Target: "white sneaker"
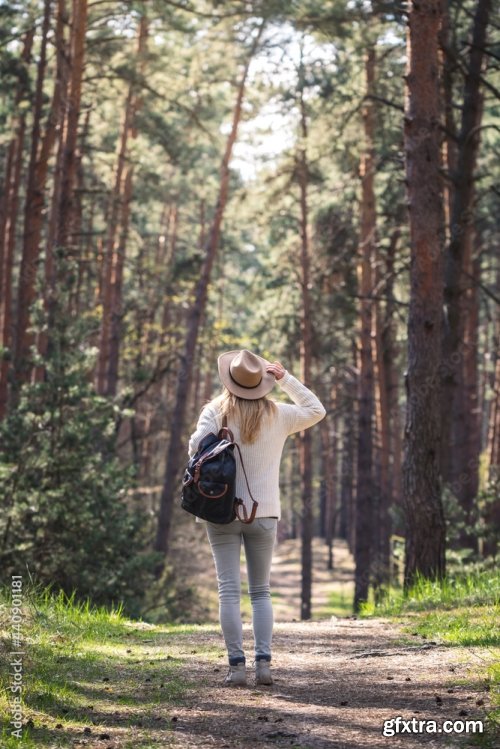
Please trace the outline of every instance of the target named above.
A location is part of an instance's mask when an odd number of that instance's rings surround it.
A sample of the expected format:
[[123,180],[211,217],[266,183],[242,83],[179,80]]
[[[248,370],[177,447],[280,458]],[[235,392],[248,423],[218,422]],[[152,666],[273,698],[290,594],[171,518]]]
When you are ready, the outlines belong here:
[[247,682],[246,671],[246,663],[239,663],[236,665],[230,665],[228,673],[225,679],[224,684],[230,686],[246,686]]
[[273,680],[270,669],[270,661],[261,659],[256,661],[255,665],[256,669],[256,685],[273,685]]

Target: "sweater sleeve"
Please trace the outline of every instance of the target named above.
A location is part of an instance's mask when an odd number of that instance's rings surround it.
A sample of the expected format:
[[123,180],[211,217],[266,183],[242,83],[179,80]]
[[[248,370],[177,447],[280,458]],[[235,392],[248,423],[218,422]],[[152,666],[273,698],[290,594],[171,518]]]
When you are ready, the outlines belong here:
[[210,433],[217,433],[219,429],[216,412],[214,408],[208,403],[202,410],[200,414],[196,428],[189,440],[188,451],[190,458],[194,455],[202,439]]
[[294,404],[279,404],[280,411],[283,415],[287,432],[289,434],[309,428],[325,417],[326,411],[323,405],[314,393],[288,372],[286,372],[282,379],[277,381],[282,390],[290,397]]

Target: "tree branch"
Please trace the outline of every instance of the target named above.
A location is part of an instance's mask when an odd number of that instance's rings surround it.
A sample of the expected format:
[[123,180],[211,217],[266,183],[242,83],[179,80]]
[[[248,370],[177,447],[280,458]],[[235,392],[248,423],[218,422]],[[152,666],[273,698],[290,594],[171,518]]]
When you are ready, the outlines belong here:
[[363,98],[369,99],[380,102],[398,110],[399,111],[404,112],[404,107],[401,105],[384,98],[377,95],[372,94],[368,94]]

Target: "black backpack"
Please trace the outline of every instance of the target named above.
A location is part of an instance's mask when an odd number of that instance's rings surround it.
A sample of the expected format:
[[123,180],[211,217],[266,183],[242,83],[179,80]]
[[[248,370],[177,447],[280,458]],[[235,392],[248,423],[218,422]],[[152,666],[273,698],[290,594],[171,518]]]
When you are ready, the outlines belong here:
[[[234,441],[233,433],[225,426],[225,418],[222,428],[217,435],[211,433],[202,440],[195,455],[190,459],[184,473],[182,488],[181,507],[188,512],[202,519],[219,524],[227,524],[238,518],[241,522],[248,523],[253,522],[258,504],[251,494],[239,446]],[[236,464],[234,449],[238,450],[249,493],[253,503],[251,514],[248,516],[243,500],[235,498]],[[241,507],[244,517],[238,513]]]

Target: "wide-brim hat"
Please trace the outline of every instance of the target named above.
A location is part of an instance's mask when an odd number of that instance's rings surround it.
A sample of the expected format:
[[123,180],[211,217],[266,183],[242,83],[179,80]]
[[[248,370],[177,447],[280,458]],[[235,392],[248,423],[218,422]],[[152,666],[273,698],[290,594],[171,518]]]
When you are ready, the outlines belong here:
[[218,370],[221,381],[230,392],[241,398],[251,400],[263,397],[273,389],[276,381],[274,374],[265,372],[270,363],[263,358],[247,350],[243,349],[223,353],[218,359]]

